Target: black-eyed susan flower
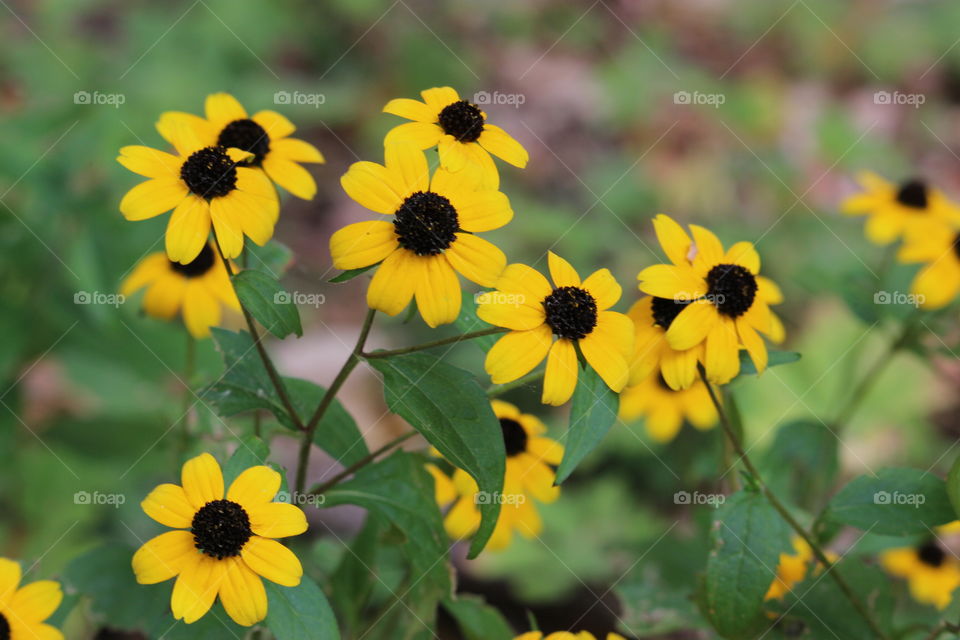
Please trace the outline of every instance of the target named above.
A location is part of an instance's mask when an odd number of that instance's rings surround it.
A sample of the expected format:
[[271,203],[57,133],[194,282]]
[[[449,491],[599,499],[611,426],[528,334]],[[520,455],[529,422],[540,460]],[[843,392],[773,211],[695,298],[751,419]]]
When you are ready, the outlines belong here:
[[244,166],[260,167],[273,182],[300,198],[309,200],[315,196],[317,188],[314,179],[308,171],[302,167],[301,163],[324,163],[324,157],[316,147],[302,140],[290,137],[297,128],[284,116],[274,110],[262,110],[250,116],[244,108],[232,95],[222,92],[209,95],[205,102],[205,118],[182,112],[167,112],[162,115],[158,126],[162,129],[171,131],[180,123],[193,128],[204,146],[235,148],[251,153],[250,157],[244,162]]
[[[813,552],[809,544],[799,536],[794,536],[791,541],[793,549],[793,553],[784,552],[780,554],[776,571],[776,576],[772,582],[765,596],[765,600],[780,600],[806,577],[808,571],[815,560]],[[830,562],[837,562],[836,554],[828,551],[824,553]],[[822,565],[817,564],[817,573],[822,569]]]
[[496,291],[485,294],[478,299],[478,316],[488,323],[510,329],[488,352],[484,367],[495,384],[510,382],[528,373],[547,358],[542,403],[558,406],[564,404],[572,396],[578,377],[578,348],[589,364],[612,390],[619,393],[628,381],[629,367],[628,362],[633,353],[634,335],[633,323],[626,315],[609,310],[621,297],[621,288],[607,268],[598,270],[582,281],[572,265],[550,251],[548,261],[553,287],[541,273],[526,265],[512,263],[504,271],[496,286]]
[[225,493],[223,477],[217,461],[210,454],[202,454],[184,463],[180,485],[163,484],[154,489],[141,504],[146,514],[159,523],[174,529],[149,540],[133,556],[132,564],[138,583],[154,584],[176,577],[171,599],[171,609],[175,618],[191,624],[207,613],[218,595],[228,615],[240,625],[250,626],[264,619],[269,605],[261,577],[287,587],[299,585],[303,573],[300,561],[289,549],[273,539],[297,535],[308,529],[305,514],[297,507],[289,503],[272,502],[281,486],[281,475],[267,466],[250,467],[237,476]]
[[10,559],[0,557],[0,640],[63,640],[63,634],[57,629],[45,622],[60,606],[63,596],[59,583],[49,580],[40,580],[20,587],[22,576],[20,564]]
[[499,189],[499,176],[491,154],[500,158],[510,164],[522,168],[528,163],[528,154],[520,144],[502,129],[486,121],[486,115],[477,105],[462,99],[452,87],[438,87],[421,91],[423,102],[412,99],[400,98],[391,100],[384,108],[384,112],[399,116],[414,121],[394,127],[385,138],[386,142],[402,140],[411,142],[421,149],[427,149],[437,145],[441,166],[453,172],[457,172],[472,163],[482,170],[483,183],[486,188]]
[[181,312],[184,324],[195,338],[204,338],[210,335],[210,327],[220,325],[223,306],[236,312],[240,312],[240,305],[225,267],[209,242],[192,261],[186,264],[170,261],[164,252],[152,253],[143,258],[121,284],[120,293],[128,296],[146,287],[143,303],[144,312],[153,317],[169,320]]
[[479,171],[467,169],[454,173],[439,167],[431,177],[425,154],[409,142],[386,143],[384,165],[368,162],[355,162],[341,179],[341,184],[348,195],[360,204],[378,213],[390,215],[393,219],[354,223],[335,232],[330,241],[333,264],[338,269],[356,269],[380,263],[367,292],[368,305],[391,316],[400,313],[414,298],[425,322],[432,327],[451,322],[457,318],[461,303],[461,291],[457,273],[482,286],[493,286],[506,265],[506,258],[501,249],[474,234],[502,227],[512,219],[513,212],[506,196],[499,191],[481,188]]
[[950,604],[954,592],[960,584],[960,561],[945,545],[939,535],[955,535],[960,529],[960,522],[955,522],[937,529],[938,534],[915,547],[889,549],[881,553],[879,558],[881,566],[891,575],[907,580],[912,598],[922,604],[935,606],[938,610],[943,610]]
[[[595,636],[587,631],[573,632],[563,631],[550,633],[545,636],[542,631],[532,631],[519,635],[513,640],[596,640]],[[606,640],[626,640],[622,635],[611,632],[606,635]]]
[[699,379],[686,389],[676,390],[669,387],[661,374],[655,371],[637,383],[628,385],[621,393],[619,414],[622,420],[627,421],[643,418],[646,431],[655,441],[663,443],[671,441],[676,435],[686,419],[698,430],[708,430],[717,424],[718,416],[705,384]]
[[947,221],[957,221],[960,216],[960,210],[938,189],[931,187],[921,179],[910,179],[898,185],[888,182],[873,172],[863,172],[857,177],[863,191],[846,199],[842,205],[842,211],[849,215],[866,215],[865,234],[869,240],[880,245],[885,245],[901,237],[914,223],[932,219]]
[[922,267],[915,277],[911,285],[911,293],[920,307],[930,310],[942,308],[955,299],[960,289],[960,225],[951,224],[938,221],[928,221],[927,223],[914,225],[904,236],[904,242],[898,252],[898,260],[905,263],[923,263]]
[[546,436],[546,426],[535,416],[522,413],[514,405],[494,399],[492,406],[500,424],[507,456],[503,492],[500,496],[489,496],[481,492],[472,477],[460,468],[454,470],[452,479],[430,463],[427,468],[434,477],[437,503],[442,507],[453,505],[445,516],[444,524],[449,535],[455,539],[467,538],[476,532],[481,520],[479,505],[485,501],[498,500],[501,504],[500,516],[487,546],[493,551],[509,546],[515,531],[527,538],[536,537],[542,530],[542,522],[533,502],[552,503],[559,495],[559,487],[553,485],[556,477],[554,467],[559,464],[563,456],[563,446]]
[[157,216],[173,209],[165,234],[166,253],[171,260],[185,264],[191,262],[207,242],[212,225],[220,246],[227,258],[235,258],[242,252],[245,236],[261,246],[271,238],[279,213],[279,203],[276,190],[265,174],[258,169],[240,165],[254,155],[237,148],[205,144],[192,127],[181,122],[161,123],[157,125],[161,135],[175,147],[176,155],[144,146],[128,146],[121,148],[118,162],[128,169],[149,179],[130,190],[120,202],[120,210],[127,220],[139,221]]
[[668,225],[673,229],[668,233],[658,233],[662,246],[672,263],[650,266],[638,274],[640,290],[652,296],[682,303],[683,307],[670,324],[665,336],[670,348],[682,351],[704,344],[703,362],[709,380],[717,384],[726,384],[740,372],[739,349],[746,348],[758,371],[762,372],[766,367],[768,354],[761,332],[777,343],[783,339],[783,326],[768,306],[783,300],[779,288],[769,279],[759,275],[760,259],[751,242],[737,242],[726,252],[718,239],[710,230],[691,224],[692,239],[677,225],[669,225],[662,214],[657,217],[666,229]]

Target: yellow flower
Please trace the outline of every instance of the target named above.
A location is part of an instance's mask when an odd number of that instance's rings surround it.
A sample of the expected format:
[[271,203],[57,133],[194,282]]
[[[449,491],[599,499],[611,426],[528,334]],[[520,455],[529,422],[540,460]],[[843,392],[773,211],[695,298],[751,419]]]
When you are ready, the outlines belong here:
[[400,98],[391,100],[384,108],[384,112],[399,116],[414,121],[399,125],[386,134],[385,142],[400,141],[410,141],[421,149],[427,149],[437,145],[441,166],[453,172],[458,172],[466,165],[473,164],[482,170],[484,187],[491,189],[499,189],[499,175],[490,154],[497,156],[512,165],[522,168],[527,164],[528,154],[522,146],[501,128],[486,122],[486,114],[476,105],[460,98],[457,92],[449,87],[439,87],[421,91],[423,102],[411,99]]
[[281,475],[265,465],[248,468],[235,479],[226,492],[220,467],[210,454],[202,454],[184,463],[181,476],[182,485],[163,484],[154,489],[141,504],[146,514],[161,524],[176,529],[159,535],[143,545],[133,556],[132,564],[138,583],[153,584],[177,577],[172,593],[171,608],[175,618],[190,624],[205,615],[218,595],[228,615],[239,625],[250,626],[266,618],[268,603],[261,577],[284,586],[298,586],[303,573],[300,561],[290,550],[272,538],[298,535],[308,529],[305,515],[297,506],[272,501],[281,486]]
[[[545,636],[539,631],[531,631],[518,636],[513,640],[596,640],[595,636],[589,632],[583,631],[576,633],[564,631],[551,633]],[[606,635],[606,640],[626,640],[624,637],[616,633],[611,632]]]
[[[949,550],[945,549],[938,538],[935,537],[914,548],[897,548],[884,551],[879,557],[881,566],[890,574],[907,580],[911,595],[918,603],[936,606],[939,610],[945,609],[951,602],[953,593],[960,584],[960,561]],[[939,528],[939,533],[950,533],[955,528],[949,525]]]
[[19,563],[6,558],[0,558],[0,638],[7,640],[63,640],[63,634],[57,629],[43,622],[59,608],[63,596],[60,585],[56,581],[40,580],[21,587],[21,569]]
[[480,493],[477,484],[469,474],[459,468],[455,469],[452,480],[434,465],[426,465],[435,480],[435,496],[441,509],[454,502],[443,522],[449,535],[455,539],[467,538],[476,532],[481,520],[478,505],[489,500],[499,500],[501,504],[500,517],[487,546],[492,550],[503,549],[511,543],[514,530],[527,538],[536,537],[542,530],[542,522],[532,500],[544,503],[554,502],[559,495],[559,487],[554,486],[555,472],[552,467],[559,464],[563,456],[563,447],[557,442],[545,436],[546,426],[533,415],[521,413],[514,405],[494,399],[491,404],[501,426],[507,457],[503,493],[499,496],[490,496]]
[[202,338],[209,336],[211,327],[219,324],[221,320],[221,304],[239,313],[240,306],[225,267],[209,242],[201,250],[197,257],[187,264],[170,261],[163,252],[152,253],[141,260],[121,285],[119,293],[128,296],[143,288],[147,288],[143,303],[147,315],[166,320],[173,318],[178,312],[182,312],[183,321],[193,337]]
[[506,257],[499,248],[473,234],[502,227],[512,219],[513,212],[506,196],[499,191],[479,188],[479,172],[467,169],[455,174],[440,167],[431,176],[424,153],[409,143],[388,143],[385,147],[385,165],[368,162],[355,162],[340,181],[348,196],[374,212],[392,216],[392,221],[382,220],[354,223],[339,230],[331,236],[330,245],[334,266],[340,269],[355,269],[381,263],[367,291],[368,306],[392,316],[400,313],[414,296],[423,320],[432,327],[451,322],[459,315],[462,297],[457,273],[482,286],[493,286],[506,265]]
[[672,263],[651,266],[639,272],[640,290],[649,295],[681,303],[684,308],[672,319],[664,337],[672,349],[683,351],[704,344],[703,360],[708,379],[717,384],[725,384],[736,376],[740,369],[739,351],[742,346],[746,348],[759,373],[766,368],[768,355],[766,346],[758,331],[778,342],[783,339],[783,326],[768,306],[782,301],[782,295],[775,283],[759,274],[760,259],[751,242],[738,242],[725,252],[721,243],[713,233],[698,225],[691,225],[692,238],[670,218],[661,214],[657,216],[658,234],[662,247]]
[[866,215],[865,234],[870,241],[880,245],[886,245],[902,236],[914,223],[932,219],[947,221],[957,221],[960,216],[960,211],[940,190],[930,187],[923,180],[912,179],[895,186],[872,172],[863,172],[857,177],[864,191],[846,199],[842,205],[842,211],[849,215]]
[[260,167],[273,182],[300,198],[309,200],[315,196],[317,188],[313,177],[299,163],[325,163],[323,155],[312,145],[302,140],[289,137],[295,130],[295,126],[285,117],[276,111],[262,110],[251,116],[232,95],[225,93],[216,93],[208,96],[205,102],[205,118],[182,112],[167,112],[162,115],[158,126],[163,130],[174,131],[180,123],[192,128],[203,145],[240,149],[253,155],[245,162],[246,166]]
[[208,239],[212,223],[217,239],[226,257],[235,258],[242,252],[245,235],[259,245],[265,244],[272,236],[279,213],[279,204],[276,189],[261,170],[237,164],[252,157],[250,153],[239,149],[205,144],[192,128],[180,122],[162,123],[157,124],[161,135],[175,147],[175,155],[144,146],[128,146],[121,148],[118,162],[128,169],[149,179],[130,190],[120,202],[120,209],[126,219],[137,221],[154,217],[173,209],[165,235],[167,255],[171,260],[185,264],[197,257]]
[[647,433],[658,442],[665,443],[671,441],[677,434],[685,419],[698,429],[703,430],[712,428],[717,422],[718,416],[705,384],[698,379],[688,389],[674,390],[669,387],[659,373],[653,372],[643,380],[627,387],[621,392],[619,413],[622,420],[627,421],[643,417]]
[[930,310],[941,308],[950,303],[960,290],[960,241],[959,225],[946,223],[939,221],[928,221],[924,223],[917,223],[905,233],[904,242],[898,253],[898,260],[905,263],[924,263],[911,285],[911,291],[920,307]]
[[542,402],[557,406],[564,404],[572,396],[578,377],[578,347],[588,363],[614,392],[621,392],[628,380],[628,360],[633,353],[634,330],[632,321],[626,315],[609,310],[621,297],[621,288],[607,269],[598,270],[583,281],[568,262],[551,252],[547,256],[553,287],[541,273],[526,265],[512,263],[504,271],[494,291],[481,295],[477,315],[489,324],[512,329],[488,351],[485,367],[495,384],[510,382],[526,374],[547,357]]
[[671,348],[665,337],[666,332],[676,315],[685,308],[685,304],[663,298],[643,297],[632,306],[627,315],[633,320],[635,328],[635,351],[630,367],[630,385],[637,384],[655,372],[659,372],[669,387],[676,390],[688,388],[697,380],[697,365],[703,358],[703,345],[699,344],[688,350],[680,351]]

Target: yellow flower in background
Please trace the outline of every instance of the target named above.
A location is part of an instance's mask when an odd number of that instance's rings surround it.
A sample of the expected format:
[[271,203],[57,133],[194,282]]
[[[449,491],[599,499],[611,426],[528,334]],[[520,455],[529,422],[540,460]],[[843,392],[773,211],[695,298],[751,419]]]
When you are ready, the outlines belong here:
[[253,155],[244,162],[245,166],[260,167],[274,183],[282,187],[297,197],[308,200],[314,197],[317,189],[315,179],[300,163],[325,163],[324,157],[314,146],[302,140],[289,137],[297,129],[288,119],[276,111],[262,109],[250,117],[244,108],[232,95],[225,93],[217,93],[207,96],[205,103],[205,118],[182,112],[165,112],[161,117],[158,127],[163,131],[173,132],[181,124],[192,128],[203,145],[240,149]]
[[[576,633],[564,631],[551,633],[545,636],[542,631],[531,631],[518,636],[513,640],[596,640],[595,636],[589,632],[583,631]],[[626,640],[622,635],[611,632],[606,635],[606,640]]]
[[[891,575],[907,580],[912,598],[922,604],[935,606],[938,610],[943,610],[951,603],[953,593],[960,584],[960,560],[944,546],[940,539],[934,537],[913,548],[896,548],[882,552],[879,557],[881,566]],[[938,533],[956,533],[957,522],[938,528]]]
[[222,317],[221,305],[239,313],[240,305],[223,263],[209,242],[192,261],[186,264],[170,261],[163,251],[149,254],[139,262],[121,284],[120,293],[128,297],[140,289],[147,288],[143,303],[144,311],[150,316],[166,320],[172,319],[178,312],[182,313],[183,322],[191,334],[197,338],[209,337],[210,327],[219,325]]
[[486,357],[485,368],[495,384],[510,382],[528,373],[547,358],[542,402],[556,406],[564,404],[572,395],[577,381],[579,366],[577,351],[578,347],[587,362],[613,391],[620,392],[628,381],[629,368],[628,361],[633,353],[634,332],[633,323],[627,315],[609,310],[621,297],[621,288],[608,269],[598,270],[583,281],[568,262],[551,252],[547,256],[553,287],[541,273],[526,265],[512,263],[504,271],[494,290],[478,298],[478,316],[486,322],[512,330],[494,344]]
[[464,167],[471,164],[482,170],[483,186],[490,189],[499,189],[499,175],[491,154],[519,168],[525,167],[528,161],[528,154],[520,144],[502,129],[487,122],[485,113],[476,105],[461,98],[455,90],[449,87],[438,87],[421,91],[423,102],[404,98],[392,99],[382,111],[414,121],[409,123],[398,125],[388,132],[384,142],[409,141],[421,149],[428,149],[437,145],[441,166],[453,172],[458,172]]
[[304,512],[290,503],[272,502],[281,486],[281,475],[267,466],[250,467],[237,476],[225,493],[223,477],[217,461],[210,454],[201,454],[182,465],[181,485],[163,484],[154,489],[141,504],[145,513],[161,524],[176,529],[159,535],[145,543],[133,556],[132,565],[139,584],[155,584],[176,577],[171,599],[171,609],[175,618],[191,624],[207,613],[218,595],[227,613],[238,625],[250,626],[266,618],[268,603],[261,577],[284,586],[298,586],[303,573],[302,566],[294,553],[274,539],[297,535],[308,529]]
[[489,500],[499,500],[501,504],[500,516],[488,544],[491,550],[503,549],[511,543],[514,530],[527,538],[536,537],[542,530],[542,522],[533,502],[550,503],[559,497],[559,487],[554,486],[556,475],[553,467],[559,464],[563,456],[563,447],[557,442],[544,436],[547,430],[545,425],[533,415],[521,413],[514,405],[494,399],[491,404],[501,426],[507,456],[503,493],[499,496],[489,496],[481,492],[472,477],[462,469],[456,468],[451,479],[434,464],[426,465],[435,481],[435,496],[442,509],[453,503],[444,520],[446,531],[453,539],[464,539],[476,532],[481,520],[479,505]]
[[[794,553],[780,553],[777,569],[777,574],[770,586],[764,600],[780,600],[805,578],[808,570],[815,559],[812,549],[807,542],[798,536],[793,536],[792,543]],[[837,555],[829,551],[824,553],[830,562],[836,562]],[[822,566],[817,564],[817,572],[821,570]]]
[[120,209],[126,219],[136,221],[152,218],[173,209],[165,234],[166,253],[171,260],[185,264],[195,259],[206,243],[212,226],[219,244],[227,258],[235,258],[242,252],[245,235],[261,246],[271,238],[279,213],[279,203],[275,187],[261,170],[238,164],[254,156],[243,150],[205,144],[191,127],[179,122],[157,127],[163,137],[175,147],[176,155],[143,146],[128,146],[121,148],[118,162],[128,169],[149,179],[130,190],[121,200]]
[[431,178],[425,154],[410,143],[388,143],[385,147],[385,165],[368,162],[355,162],[341,179],[341,184],[348,195],[360,204],[378,213],[392,216],[392,220],[380,220],[354,223],[335,232],[330,241],[333,264],[338,269],[362,268],[381,263],[367,291],[368,306],[392,316],[399,314],[414,298],[425,322],[432,327],[452,322],[459,315],[462,297],[457,273],[482,286],[493,286],[506,265],[506,257],[498,247],[473,234],[500,228],[514,217],[509,201],[502,192],[480,188],[480,172],[466,169],[456,174],[439,167]]
[[644,379],[625,388],[621,394],[619,414],[622,420],[629,421],[642,417],[648,434],[657,442],[665,443],[671,441],[679,431],[685,419],[699,430],[708,430],[716,425],[718,416],[705,384],[700,380],[695,381],[688,389],[672,390],[658,372],[652,372]]
[[857,177],[863,191],[850,197],[843,202],[841,209],[847,215],[866,215],[865,234],[869,240],[880,245],[885,245],[901,237],[914,223],[935,219],[948,222],[960,220],[960,210],[939,190],[931,187],[920,179],[910,179],[896,186],[871,172],[863,172]]
[[679,225],[660,213],[657,218],[659,224],[658,237],[665,252],[672,263],[651,266],[641,271],[638,276],[640,290],[649,295],[685,304],[670,324],[664,336],[672,349],[682,351],[704,344],[703,361],[708,379],[715,384],[725,384],[734,378],[740,371],[739,349],[746,348],[759,373],[766,369],[768,355],[766,346],[758,331],[777,343],[784,338],[783,326],[768,306],[782,301],[782,295],[776,284],[759,274],[760,259],[751,242],[737,242],[726,252],[718,239],[710,230],[691,224],[692,239]]
[[950,224],[938,221],[928,221],[924,223],[917,223],[906,232],[903,243],[898,252],[898,260],[905,263],[924,263],[912,282],[910,290],[918,305],[925,309],[932,310],[944,307],[955,299],[960,289],[960,232],[960,225]]
[[0,557],[0,638],[7,640],[63,640],[64,636],[59,630],[43,622],[59,608],[63,596],[59,583],[51,580],[40,580],[20,587],[22,576],[20,564],[10,559]]

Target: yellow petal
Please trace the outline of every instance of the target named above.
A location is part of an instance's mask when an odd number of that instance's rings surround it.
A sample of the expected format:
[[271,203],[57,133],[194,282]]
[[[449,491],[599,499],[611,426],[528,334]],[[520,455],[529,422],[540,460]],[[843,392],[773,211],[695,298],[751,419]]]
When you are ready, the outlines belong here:
[[402,185],[407,193],[429,190],[430,178],[430,172],[425,154],[410,142],[387,142],[385,146],[385,165],[388,171],[398,176]]
[[529,440],[527,450],[529,454],[538,460],[553,466],[559,465],[562,460],[564,449],[560,443],[548,438],[540,437],[534,437]]
[[150,179],[132,188],[122,199],[119,206],[121,212],[127,220],[136,221],[152,218],[178,206],[187,197],[188,189],[178,176]]
[[688,265],[692,241],[684,229],[670,217],[663,214],[658,214],[653,221],[654,228],[660,245],[671,262],[676,265]]
[[421,91],[421,95],[425,102],[427,104],[438,111],[447,106],[460,100],[460,98],[456,90],[448,86],[443,87],[435,87]]
[[275,111],[271,110],[262,110],[253,115],[252,119],[263,128],[272,140],[286,137],[294,133],[295,127],[286,117]]
[[582,285],[594,298],[597,304],[598,310],[606,310],[615,304],[620,298],[622,293],[622,289],[608,269],[601,269],[596,271],[583,281]]
[[279,538],[299,535],[307,530],[308,525],[304,511],[295,505],[281,502],[273,502],[269,503],[246,506],[246,510],[250,519],[252,531],[257,535],[269,538]]
[[456,488],[449,477],[444,473],[435,465],[428,464],[424,466],[433,478],[435,490],[434,493],[435,500],[442,509],[457,498],[457,493]]
[[218,243],[225,257],[231,259],[238,257],[243,250],[244,238],[240,222],[236,218],[237,209],[232,206],[234,197],[214,198],[210,203],[209,210],[210,217]]
[[910,290],[922,308],[930,310],[940,308],[948,304],[955,298],[960,287],[960,266],[952,256],[948,256],[922,268],[912,282]]
[[639,286],[640,290],[649,295],[676,301],[688,301],[701,297],[707,293],[707,284],[692,268],[685,265],[671,265],[661,264],[651,266],[644,269],[638,274]]
[[662,377],[669,387],[674,390],[688,389],[697,379],[697,368],[699,348],[678,351],[668,347],[662,351],[660,364]]
[[12,596],[19,585],[22,573],[19,563],[7,558],[0,558],[0,601],[5,601]]
[[442,129],[436,124],[424,122],[409,122],[393,127],[386,135],[384,141],[387,144],[398,142],[404,142],[412,144],[421,149],[428,149],[437,145],[440,140],[444,135]]
[[718,313],[713,305],[706,301],[696,301],[686,306],[674,320],[666,333],[666,339],[671,348],[678,350],[690,349],[704,341],[710,331],[718,321]]
[[275,154],[287,160],[296,162],[307,163],[324,163],[325,159],[321,152],[313,145],[303,140],[292,138],[283,138],[270,141],[270,154]]
[[542,306],[538,300],[533,304],[527,302],[524,294],[512,294],[499,291],[480,293],[476,296],[478,304],[477,313],[481,320],[493,325],[519,331],[535,329],[544,323],[545,314]]
[[423,319],[431,328],[453,322],[459,314],[462,301],[460,284],[455,272],[446,258],[442,256],[421,257],[421,267],[415,290],[415,295],[418,308]]
[[581,287],[581,281],[575,269],[567,261],[551,251],[548,254],[548,265],[552,280],[557,288],[568,286],[577,287]]
[[756,276],[758,288],[757,295],[764,301],[769,304],[780,304],[783,300],[783,295],[777,284],[769,278],[762,276]]
[[719,321],[714,323],[706,339],[704,366],[708,380],[716,384],[726,384],[738,374],[740,369],[739,350],[739,341],[734,321],[721,315]]
[[151,178],[165,178],[169,177],[178,178],[182,164],[180,158],[171,154],[145,146],[132,145],[120,148],[120,155],[117,159],[120,164],[137,174]]
[[181,308],[185,294],[187,282],[185,278],[176,273],[168,273],[160,277],[147,289],[143,302],[145,312],[152,317],[168,320],[172,319]]
[[244,626],[251,626],[263,620],[266,616],[268,608],[268,601],[262,580],[241,560],[232,558],[223,562],[224,566],[222,581],[219,586],[220,599],[229,617],[238,624]]
[[396,250],[399,245],[393,223],[380,220],[355,223],[347,226],[335,232],[330,238],[330,249],[334,267],[338,269],[352,269],[365,267],[380,262]]
[[444,520],[445,529],[450,537],[457,540],[467,538],[475,532],[479,525],[481,518],[479,511],[474,501],[474,493],[459,499],[450,510]]
[[42,623],[35,623],[21,626],[14,622],[11,626],[11,638],[28,638],[31,640],[64,640],[63,633],[51,625]]
[[51,580],[39,580],[22,587],[9,599],[9,607],[14,612],[19,622],[36,623],[41,622],[53,614],[59,606],[63,598],[63,594],[59,583]]
[[205,200],[199,197],[191,195],[185,198],[175,209],[168,223],[165,238],[167,256],[172,261],[187,264],[197,257],[208,239],[211,225],[209,206]]
[[728,264],[735,264],[745,267],[751,274],[758,275],[760,268],[760,257],[752,243],[744,241],[736,243],[730,247],[726,254],[724,261]]
[[349,169],[341,178],[340,182],[347,195],[363,206],[375,212],[386,214],[393,214],[401,205],[408,194],[404,191],[402,186],[385,167],[371,162],[358,162],[351,165]]
[[157,252],[148,255],[140,261],[122,282],[119,291],[123,295],[128,296],[158,279],[169,272],[169,262],[165,254],[161,252]]
[[291,587],[299,585],[303,572],[301,563],[292,551],[277,541],[257,536],[253,536],[244,546],[241,552],[241,556],[248,567],[261,576],[283,586]]
[[171,610],[175,619],[181,619],[188,624],[193,623],[207,613],[212,605],[217,595],[224,572],[225,562],[219,561],[201,553],[197,557],[195,562],[189,563],[183,568],[174,585],[171,598]]
[[383,108],[383,112],[399,116],[411,120],[430,123],[437,121],[438,113],[437,109],[430,107],[426,103],[411,99],[403,98],[397,98],[389,101]]
[[481,134],[477,141],[485,150],[512,165],[521,168],[525,167],[529,159],[529,155],[522,145],[499,127],[491,124],[484,124]]
[[232,221],[243,233],[259,246],[263,246],[273,235],[275,219],[272,209],[272,205],[267,204],[267,199],[252,194],[240,191],[234,191],[227,199],[228,206],[233,210]]
[[491,287],[495,285],[506,266],[506,256],[498,247],[483,239],[467,233],[457,233],[455,240],[446,251],[444,255],[454,269],[468,279],[482,286]]
[[179,117],[165,117],[169,114],[164,114],[155,125],[161,136],[173,146],[182,160],[186,160],[192,153],[209,145],[210,140],[205,138],[209,127],[196,127],[196,120]]
[[[506,195],[498,191],[477,191],[469,193],[460,193],[450,198],[456,209],[461,228],[466,231],[475,233],[493,230],[503,227],[513,219],[514,213]],[[459,174],[468,174],[469,170],[465,169]]]
[[206,118],[220,128],[233,121],[238,120],[247,119],[247,115],[246,111],[238,101],[231,95],[223,92],[208,95],[205,101],[205,112]]
[[241,504],[245,509],[257,505],[269,503],[276,495],[280,488],[282,479],[279,473],[272,468],[262,465],[258,465],[244,470],[231,484],[227,492],[227,499]]
[[192,534],[188,531],[177,530],[166,532],[155,537],[143,544],[135,553],[132,560],[132,567],[139,584],[154,584],[168,580],[181,573],[187,565],[196,562],[201,552],[196,548]]
[[577,381],[579,366],[575,349],[572,341],[564,339],[558,339],[550,349],[545,372],[541,401],[545,404],[559,406],[567,402],[573,394]]
[[539,304],[552,293],[553,289],[548,281],[542,274],[531,267],[520,263],[515,263],[507,266],[495,285],[497,289],[504,292],[524,295],[523,303],[533,305]]
[[513,331],[500,338],[493,346],[488,353],[485,361],[485,369],[490,376],[494,384],[500,384],[512,381],[528,373],[540,363],[547,355],[553,341],[551,329],[546,324],[528,331]]
[[399,249],[390,254],[381,264],[374,275],[367,292],[367,303],[369,307],[383,312],[391,316],[397,315],[407,307],[412,297],[421,273],[425,268],[423,260],[415,254],[404,249]]
[[500,179],[498,170],[492,156],[483,147],[478,144],[470,144],[463,147],[468,157],[468,164],[479,169],[480,181],[480,189],[499,191]]
[[753,362],[758,373],[762,373],[767,368],[768,355],[767,350],[762,338],[758,335],[755,329],[741,316],[736,321],[737,332],[741,341],[746,348]]
[[715,265],[722,263],[725,256],[722,245],[716,235],[707,229],[697,225],[690,225],[696,252],[693,262],[698,271],[705,271]]
[[[431,179],[430,189],[436,193],[450,197],[472,193],[482,189],[482,176],[480,172],[470,168],[455,172],[441,167],[436,169]],[[469,202],[461,202],[460,207],[466,208]],[[468,211],[465,215],[468,219],[473,219]],[[457,216],[461,215],[459,207]]]
[[550,503],[556,500],[559,496],[560,491],[558,486],[555,486],[556,476],[555,472],[543,462],[533,457],[528,453],[524,453],[517,456],[511,461],[516,461],[521,469],[520,480],[525,491],[539,501],[545,503]]
[[466,145],[475,143],[462,143],[458,141],[453,137],[449,135],[443,135],[438,142],[438,151],[441,167],[453,172],[457,172],[462,170],[469,165],[472,165],[471,160],[471,156],[466,149]]
[[198,510],[211,501],[222,499],[224,495],[223,477],[219,465],[214,457],[206,452],[189,460],[183,465],[181,473],[181,483],[188,501]]
[[263,169],[271,179],[296,197],[306,200],[311,200],[316,194],[317,187],[313,176],[299,164],[278,155],[270,154],[263,162]]
[[619,393],[627,383],[629,371],[626,355],[633,352],[634,331],[632,322],[626,315],[608,311],[599,313],[597,325],[592,332],[579,341],[579,345],[586,360],[612,390]]
[[166,483],[158,486],[141,502],[141,507],[148,516],[159,523],[172,528],[183,529],[189,528],[196,511],[183,489],[178,485]]

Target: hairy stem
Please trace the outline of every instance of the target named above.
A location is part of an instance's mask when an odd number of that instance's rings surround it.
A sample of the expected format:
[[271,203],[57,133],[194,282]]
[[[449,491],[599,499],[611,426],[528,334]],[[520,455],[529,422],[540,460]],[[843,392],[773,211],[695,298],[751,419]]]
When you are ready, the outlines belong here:
[[309,490],[309,494],[319,495],[329,490],[360,469],[374,461],[379,456],[393,448],[401,444],[413,436],[417,435],[417,431],[411,431],[395,438],[343,470],[329,480],[315,486]]
[[391,350],[385,350],[369,353],[361,353],[360,355],[365,359],[371,359],[388,358],[394,356],[403,355],[446,345],[453,344],[472,339],[485,336],[498,334],[507,332],[509,329],[497,327],[493,327],[487,329],[463,334],[420,344],[408,347]]

